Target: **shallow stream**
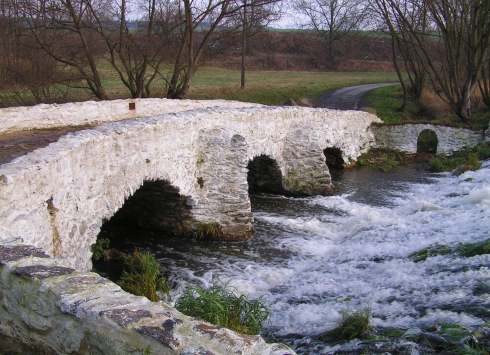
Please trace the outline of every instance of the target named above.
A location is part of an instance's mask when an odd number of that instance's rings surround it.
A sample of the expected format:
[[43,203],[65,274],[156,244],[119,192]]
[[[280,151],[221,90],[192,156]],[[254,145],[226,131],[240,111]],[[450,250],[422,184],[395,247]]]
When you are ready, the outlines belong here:
[[255,219],[256,237],[246,242],[202,242],[178,239],[162,242],[157,233],[142,231],[128,231],[126,236],[120,236],[112,246],[131,253],[135,246],[151,250],[169,274],[170,280],[178,287],[171,293],[174,301],[188,282],[206,286],[218,279],[231,284],[239,293],[250,294],[253,299],[263,295],[272,306],[271,322],[262,330],[265,336],[291,344],[299,354],[331,354],[337,351],[347,351],[357,343],[323,343],[315,339],[316,335],[331,329],[341,320],[343,311],[354,311],[368,307],[372,308],[373,325],[380,328],[427,329],[437,324],[480,325],[490,321],[490,254],[467,258],[456,255],[435,256],[418,263],[408,257],[413,253],[437,243],[454,247],[460,243],[481,241],[490,238],[490,162],[486,161],[479,171],[466,173],[458,177],[450,174],[431,174],[415,168],[402,167],[386,173],[371,169],[351,169],[333,172],[334,184],[340,188],[336,195],[328,197],[293,198],[263,194],[250,196]]

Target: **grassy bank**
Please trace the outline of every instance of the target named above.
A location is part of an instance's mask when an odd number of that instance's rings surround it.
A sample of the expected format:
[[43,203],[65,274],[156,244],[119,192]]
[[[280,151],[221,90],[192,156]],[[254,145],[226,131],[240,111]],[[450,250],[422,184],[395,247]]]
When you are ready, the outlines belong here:
[[213,67],[205,67],[198,71],[192,81],[188,99],[220,99],[235,100],[272,105],[283,105],[288,98],[295,100],[299,98],[306,97],[314,101],[327,91],[337,88],[348,86],[380,82],[389,82],[398,80],[395,72],[389,73],[367,72],[363,73],[335,72],[300,72],[278,71],[251,71],[246,73],[246,89],[240,89],[240,71]]
[[419,103],[410,101],[404,113],[398,111],[404,101],[400,84],[381,88],[370,92],[364,99],[364,105],[368,111],[373,112],[385,122],[390,124],[411,123],[427,123],[476,129],[487,129],[490,118],[490,111],[486,106],[482,104],[479,92],[475,92],[472,102],[472,108],[473,122],[463,123],[435,93],[429,91],[425,92]]

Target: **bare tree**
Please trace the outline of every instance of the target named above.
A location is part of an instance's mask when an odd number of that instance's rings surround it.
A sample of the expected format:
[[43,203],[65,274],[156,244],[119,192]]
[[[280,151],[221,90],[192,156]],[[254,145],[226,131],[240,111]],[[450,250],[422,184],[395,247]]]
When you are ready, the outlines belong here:
[[[94,21],[90,9],[90,0],[22,0],[22,14],[24,23],[27,27],[27,31],[34,40],[39,48],[43,49],[47,54],[57,61],[75,70],[79,74],[76,79],[85,81],[90,91],[99,99],[104,100],[107,96],[103,88],[101,77],[98,68],[98,63],[101,59],[98,34],[94,29]],[[73,85],[77,87],[86,88],[86,86]]]
[[482,66],[482,70],[480,79],[479,79],[478,83],[484,104],[488,107],[490,107],[490,56],[488,56],[487,59],[486,63]]
[[[166,35],[180,25],[175,19],[176,10],[172,5],[171,1],[143,0],[138,4],[124,0],[115,0],[104,7],[94,2],[87,1],[90,12],[95,21],[94,31],[98,33],[105,43],[107,50],[105,56],[116,71],[121,81],[129,90],[133,98],[151,97],[151,84],[160,73],[160,69],[165,60],[169,59],[165,52],[167,44]],[[141,18],[129,22],[128,17],[134,12]]]
[[308,19],[304,26],[314,29],[324,40],[326,45],[328,56],[328,60],[332,63],[335,59],[335,42],[340,40],[352,31],[357,30],[362,26],[368,13],[364,0],[294,0],[293,3],[295,8],[306,16]]
[[267,1],[261,0],[243,0],[244,5],[241,18],[242,22],[242,52],[241,75],[241,89],[245,88],[246,55],[252,55],[253,49],[251,38],[268,26],[271,22],[279,20],[281,16],[281,9],[277,6],[282,0],[271,0]]
[[[181,37],[171,79],[169,82],[168,98],[182,98],[188,91],[191,79],[198,67],[202,62],[204,55],[212,40],[218,41],[222,38],[237,30],[241,26],[242,22],[228,22],[226,26],[220,27],[228,19],[236,18],[247,4],[240,0],[182,0],[183,6],[181,9],[182,22]],[[279,0],[253,0],[254,8],[258,8]]]
[[[383,2],[400,24],[409,31],[412,45],[423,58],[424,67],[436,91],[439,95],[464,122],[471,120],[471,96],[477,85],[482,68],[487,59],[487,55],[490,44],[490,0],[483,0],[413,0],[401,2],[394,0],[383,0]],[[427,40],[426,33],[421,34],[405,10],[407,2],[412,11],[426,12],[435,26],[436,31],[432,33],[431,40]]]

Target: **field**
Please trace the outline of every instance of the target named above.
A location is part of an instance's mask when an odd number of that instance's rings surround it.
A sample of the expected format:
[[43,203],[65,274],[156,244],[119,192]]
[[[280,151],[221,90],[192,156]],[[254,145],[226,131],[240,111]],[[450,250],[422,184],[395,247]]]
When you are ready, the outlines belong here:
[[396,73],[364,72],[351,73],[347,72],[301,72],[279,71],[251,71],[246,73],[246,89],[240,89],[240,71],[211,67],[206,67],[198,71],[192,81],[188,99],[220,99],[235,100],[273,105],[283,105],[288,98],[295,99],[306,97],[314,101],[327,91],[341,87],[371,83],[397,81]]

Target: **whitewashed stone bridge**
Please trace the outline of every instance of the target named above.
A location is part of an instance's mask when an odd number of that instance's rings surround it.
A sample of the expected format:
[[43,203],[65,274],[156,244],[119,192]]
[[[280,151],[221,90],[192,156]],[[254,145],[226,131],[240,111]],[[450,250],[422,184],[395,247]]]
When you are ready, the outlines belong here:
[[[364,112],[320,110],[300,108],[253,107],[238,109],[212,108],[104,124],[96,128],[71,134],[48,146],[28,154],[0,167],[0,201],[1,239],[21,238],[25,243],[39,247],[51,256],[66,258],[77,270],[91,270],[91,245],[95,242],[103,222],[110,219],[132,194],[122,218],[131,218],[143,226],[183,231],[193,223],[220,223],[225,237],[236,239],[246,239],[253,235],[253,219],[248,192],[248,163],[258,160],[258,164],[274,162],[279,181],[277,188],[291,194],[329,194],[332,190],[329,171],[325,162],[324,149],[334,147],[342,151],[344,161],[354,160],[374,142],[369,128],[372,122],[380,121],[376,116]],[[185,198],[184,207],[161,210],[170,196],[176,196],[173,205]],[[258,176],[257,188],[263,183]],[[168,215],[173,209],[178,215]]]
[[[363,112],[271,107],[232,102],[147,100],[48,105],[0,110],[0,134],[31,128],[41,128],[129,119],[70,134],[57,142],[0,166],[0,333],[17,338],[28,344],[40,344],[58,354],[124,354],[128,353],[202,355],[238,354],[293,355],[294,351],[281,344],[267,344],[258,336],[244,336],[184,315],[162,302],[152,303],[145,298],[130,295],[111,282],[87,271],[91,268],[90,246],[94,243],[104,221],[111,219],[128,220],[143,226],[186,233],[200,223],[219,223],[226,238],[245,239],[253,235],[253,216],[250,209],[249,190],[265,190],[291,194],[330,194],[333,188],[325,158],[329,164],[339,166],[356,160],[361,153],[375,146],[393,146],[393,137],[376,127],[377,142],[370,125],[380,121],[376,116]],[[452,145],[461,146],[475,143],[461,135]]]

